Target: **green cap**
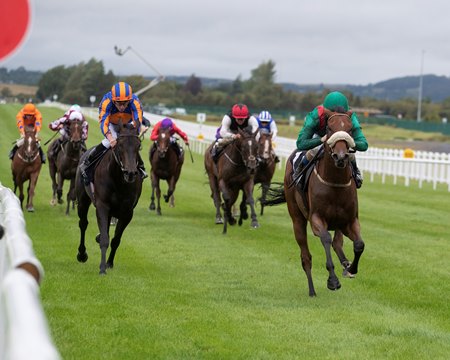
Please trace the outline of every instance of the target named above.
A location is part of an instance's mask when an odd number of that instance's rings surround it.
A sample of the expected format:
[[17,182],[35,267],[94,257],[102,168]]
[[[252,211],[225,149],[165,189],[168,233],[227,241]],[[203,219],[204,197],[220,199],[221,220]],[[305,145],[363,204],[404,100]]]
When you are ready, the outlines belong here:
[[324,107],[332,111],[340,111],[344,110],[345,112],[348,111],[349,107],[348,105],[348,101],[345,95],[344,96],[341,92],[335,91],[330,93],[325,97],[323,104]]

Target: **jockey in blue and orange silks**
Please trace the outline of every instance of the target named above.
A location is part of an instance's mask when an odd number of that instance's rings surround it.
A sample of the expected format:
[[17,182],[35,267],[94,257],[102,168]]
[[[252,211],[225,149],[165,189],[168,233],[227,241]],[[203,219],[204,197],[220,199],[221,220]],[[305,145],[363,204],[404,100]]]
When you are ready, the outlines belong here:
[[[124,125],[131,124],[140,131],[141,126],[143,119],[142,105],[137,95],[133,94],[131,86],[124,82],[119,82],[112,86],[111,91],[105,94],[100,103],[99,108],[99,117],[100,129],[105,138],[93,149],[85,160],[80,166],[81,173],[84,182],[87,186],[90,181],[86,171],[91,165],[93,160],[97,158],[109,148],[115,146],[117,141],[117,128],[120,122]],[[148,176],[145,170],[143,162],[139,154],[138,167],[141,172],[141,177],[145,178]]]

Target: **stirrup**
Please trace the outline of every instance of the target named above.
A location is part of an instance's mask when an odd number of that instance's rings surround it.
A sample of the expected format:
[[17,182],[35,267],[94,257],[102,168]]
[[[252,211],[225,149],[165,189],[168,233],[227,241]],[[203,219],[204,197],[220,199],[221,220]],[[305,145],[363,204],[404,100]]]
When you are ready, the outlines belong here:
[[143,168],[139,168],[139,170],[141,174],[141,179],[143,180],[148,177],[148,175],[144,169]]

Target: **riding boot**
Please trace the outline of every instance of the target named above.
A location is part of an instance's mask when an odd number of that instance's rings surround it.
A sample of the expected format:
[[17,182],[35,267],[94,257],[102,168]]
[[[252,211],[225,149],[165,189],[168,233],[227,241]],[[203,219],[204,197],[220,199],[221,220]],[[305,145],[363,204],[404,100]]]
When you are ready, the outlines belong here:
[[41,159],[41,163],[44,164],[46,163],[46,158],[45,154],[40,146],[39,147],[39,152]]
[[138,155],[138,170],[140,171],[142,180],[143,180],[148,177],[148,175],[145,170],[145,166],[143,161],[139,153]]
[[357,189],[361,188],[363,182],[363,178],[362,174],[358,168],[356,162],[356,160],[352,160],[351,163],[352,167],[352,171],[356,186]]
[[220,153],[220,149],[218,144],[216,142],[211,149],[211,152],[212,160],[216,163],[219,157]]
[[56,160],[59,149],[62,141],[61,142],[61,138],[57,138],[50,148],[48,152],[48,157]]
[[295,169],[293,178],[295,179],[297,183],[299,183],[304,174],[301,174],[302,170],[308,165],[309,161],[307,158],[306,154],[305,154],[298,165]]
[[13,159],[16,152],[18,148],[19,147],[15,144],[11,151],[10,151],[9,155],[9,159],[11,160]]
[[90,182],[89,176],[87,172],[88,169],[91,165],[94,159],[95,159],[102,153],[107,149],[102,143],[101,143],[94,148],[93,148],[88,157],[86,157],[84,161],[80,164],[80,171],[83,181],[86,186],[88,186]]

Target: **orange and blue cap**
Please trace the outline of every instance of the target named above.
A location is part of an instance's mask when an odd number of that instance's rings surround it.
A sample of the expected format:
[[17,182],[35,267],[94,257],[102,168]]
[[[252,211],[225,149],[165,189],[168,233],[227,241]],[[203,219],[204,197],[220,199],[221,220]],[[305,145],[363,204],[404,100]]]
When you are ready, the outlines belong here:
[[123,82],[119,82],[114,85],[113,86],[111,90],[112,98],[113,101],[128,101],[132,99],[132,90],[131,86],[127,83]]

